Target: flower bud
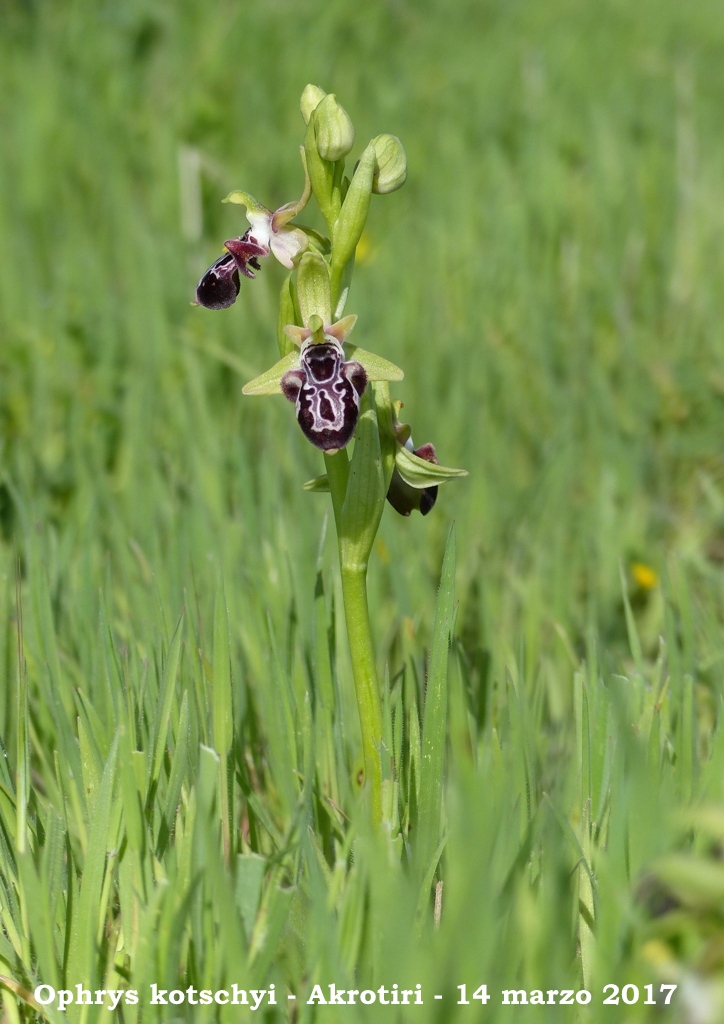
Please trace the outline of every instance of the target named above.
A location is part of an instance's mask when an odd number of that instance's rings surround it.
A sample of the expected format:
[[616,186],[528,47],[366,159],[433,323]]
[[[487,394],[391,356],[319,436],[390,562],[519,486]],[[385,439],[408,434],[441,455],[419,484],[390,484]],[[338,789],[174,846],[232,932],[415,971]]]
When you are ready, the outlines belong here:
[[[434,485],[422,488],[415,488],[405,481],[396,467],[393,471],[387,495],[388,500],[398,513],[404,516],[409,516],[414,509],[419,510],[424,517],[428,514],[434,506],[437,499],[438,486]],[[434,446],[428,443],[417,449],[412,449],[412,442],[408,439],[407,446],[414,456],[436,466],[437,460]]]
[[300,100],[300,108],[305,124],[308,124],[310,117],[312,113],[327,94],[319,87],[310,83],[305,87]]
[[334,94],[326,94],[316,108],[317,125],[316,136],[317,147],[320,157],[330,162],[334,162],[346,156],[352,149],[355,137],[354,127],[349,116],[342,106],[338,103]]
[[407,174],[407,168],[406,155],[402,144],[398,138],[389,134],[382,134],[373,139],[375,151],[375,165],[372,190],[375,194],[385,194],[393,192],[401,187],[405,182]]

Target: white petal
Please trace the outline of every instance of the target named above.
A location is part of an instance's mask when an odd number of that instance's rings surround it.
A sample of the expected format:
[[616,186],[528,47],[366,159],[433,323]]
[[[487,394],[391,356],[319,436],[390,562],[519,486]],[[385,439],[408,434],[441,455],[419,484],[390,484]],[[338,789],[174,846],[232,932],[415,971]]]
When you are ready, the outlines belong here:
[[259,213],[250,213],[247,214],[247,218],[251,226],[251,234],[257,243],[269,249],[272,236],[271,221],[271,212]]
[[279,262],[289,269],[294,268],[293,259],[307,248],[308,242],[307,237],[302,230],[291,228],[282,228],[277,232],[271,234],[270,242],[265,244],[269,244],[272,252]]

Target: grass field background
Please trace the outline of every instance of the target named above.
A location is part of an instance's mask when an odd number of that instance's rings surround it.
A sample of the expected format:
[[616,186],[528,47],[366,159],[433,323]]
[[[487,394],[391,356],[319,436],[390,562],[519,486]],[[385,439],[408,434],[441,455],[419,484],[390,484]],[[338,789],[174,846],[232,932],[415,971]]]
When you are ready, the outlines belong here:
[[[345,1007],[344,1020],[472,1020],[477,1007],[454,1005],[458,984],[490,986],[485,1020],[578,1020],[576,1008],[501,1008],[501,988],[589,988],[591,1020],[717,1021],[724,1011],[724,731],[724,340],[724,14],[715,2],[392,0],[358,9],[336,2],[34,3],[0,6],[0,735],[0,968],[6,1021],[34,1020],[17,986],[69,988],[269,986],[298,993],[294,1021],[334,1019],[302,1001],[316,982],[358,988],[424,983],[426,1003],[402,1016],[380,1007]],[[321,468],[284,401],[241,398],[241,385],[273,363],[280,268],[267,264],[230,311],[215,313],[189,306],[198,276],[245,225],[240,209],[219,202],[234,187],[275,208],[301,193],[299,94],[308,80],[336,93],[358,127],[357,152],[380,131],[400,136],[408,154],[409,181],[399,193],[375,200],[347,309],[360,315],[354,340],[405,368],[399,396],[417,444],[433,440],[442,463],[468,468],[469,479],[444,488],[428,518],[385,513],[370,574],[371,611],[396,774],[389,787],[401,834],[387,852],[366,836],[358,811],[359,738],[326,497],[300,490]],[[420,726],[443,551],[454,520],[456,631],[450,652],[445,844],[434,877],[410,868],[419,802]],[[69,1007],[70,1021],[172,1019],[143,1003],[117,1012]],[[233,743],[219,749],[219,702],[229,664],[234,707]],[[603,1008],[600,990],[605,983],[638,985],[638,1004]],[[671,1008],[643,1006],[645,984],[679,983]],[[442,914],[436,927],[432,893],[442,879]],[[286,995],[265,1018],[287,1020]],[[182,1005],[173,1019],[206,1019]]]

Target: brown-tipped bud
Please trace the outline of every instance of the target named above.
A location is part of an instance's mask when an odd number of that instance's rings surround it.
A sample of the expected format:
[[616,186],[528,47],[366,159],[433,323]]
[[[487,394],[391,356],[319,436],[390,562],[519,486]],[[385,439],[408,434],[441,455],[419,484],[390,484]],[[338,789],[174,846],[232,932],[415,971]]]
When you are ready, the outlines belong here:
[[355,136],[355,129],[349,116],[342,106],[338,103],[334,94],[326,94],[316,108],[317,126],[316,137],[317,147],[320,157],[330,162],[334,162],[346,156],[351,150],[354,144]]
[[393,192],[401,187],[406,182],[407,170],[406,155],[402,144],[398,138],[389,134],[378,135],[373,141],[375,150],[375,167],[373,175],[372,191],[377,194],[385,194]]
[[300,108],[305,124],[308,123],[312,113],[327,94],[319,87],[311,83],[306,85],[300,100]]
[[[404,480],[396,468],[394,468],[387,495],[388,500],[398,513],[404,516],[409,516],[414,509],[419,510],[424,517],[434,508],[439,488],[435,485],[423,488],[414,488]],[[437,464],[437,459],[435,449],[431,443],[427,443],[412,451],[414,455],[428,463]]]

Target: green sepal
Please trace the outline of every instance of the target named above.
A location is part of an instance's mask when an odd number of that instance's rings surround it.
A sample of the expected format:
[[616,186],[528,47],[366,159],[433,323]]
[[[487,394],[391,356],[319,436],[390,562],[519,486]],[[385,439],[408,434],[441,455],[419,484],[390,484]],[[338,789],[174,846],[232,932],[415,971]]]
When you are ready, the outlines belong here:
[[[243,394],[249,396],[264,396],[282,393],[281,380],[285,373],[300,366],[300,351],[296,346],[268,370],[247,383],[242,389]],[[365,370],[370,381],[397,381],[403,379],[403,371],[383,358],[351,344],[344,344],[344,350],[347,358],[361,363]],[[468,475],[463,471],[449,470],[448,473],[459,475]],[[412,486],[427,486],[427,484],[414,485]],[[284,334],[288,342],[288,334]]]
[[299,200],[287,203],[272,212],[247,192],[240,190],[233,190],[222,202],[242,205],[246,208],[248,217],[265,215],[270,216],[270,224],[273,232],[277,232],[302,211],[307,204],[311,195],[312,185],[309,175],[305,148],[300,146],[300,152],[304,175],[304,186],[302,195]]
[[288,371],[299,368],[300,362],[300,352],[295,348],[265,372],[246,384],[242,389],[242,394],[249,396],[264,396],[282,393],[281,384],[281,379]]
[[323,323],[331,323],[331,291],[328,265],[319,253],[308,251],[303,255],[298,267],[297,284],[297,296],[302,320],[305,326],[309,325],[310,317],[315,314],[320,317]]
[[317,493],[329,493],[330,489],[329,481],[327,475],[324,474],[305,482],[302,486],[302,489],[308,492]]
[[226,198],[222,200],[222,203],[230,203],[245,206],[248,213],[254,215],[267,214],[271,214],[270,210],[251,196],[250,194],[240,190],[234,190]]
[[404,379],[404,372],[394,364],[380,356],[349,343],[344,343],[344,349],[347,360],[355,360],[363,366],[370,381],[400,381]]
[[402,478],[408,485],[416,489],[422,489],[443,484],[451,480],[468,476],[468,472],[462,469],[450,468],[426,461],[413,454],[410,450],[403,446],[398,446],[395,456],[395,467]]
[[280,355],[283,357],[296,350],[294,344],[285,332],[284,328],[295,321],[296,317],[294,298],[292,291],[292,275],[288,274],[283,283],[280,294],[279,312],[277,322],[277,339]]

